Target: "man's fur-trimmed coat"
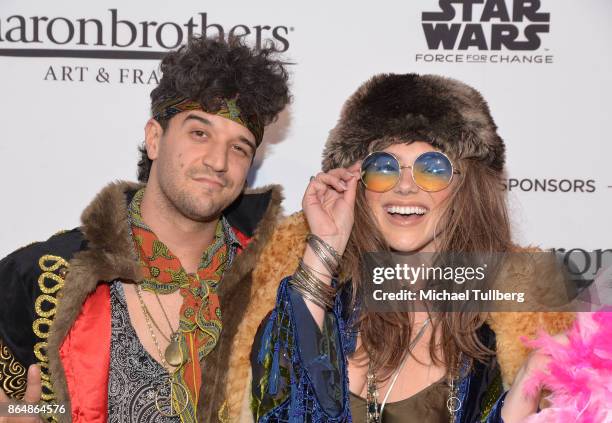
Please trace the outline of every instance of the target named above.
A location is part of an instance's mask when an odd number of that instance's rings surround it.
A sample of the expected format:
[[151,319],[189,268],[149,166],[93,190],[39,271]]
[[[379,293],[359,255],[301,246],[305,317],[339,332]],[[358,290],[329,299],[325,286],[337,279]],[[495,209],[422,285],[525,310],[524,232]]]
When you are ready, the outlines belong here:
[[[110,351],[110,305],[104,294],[112,280],[131,282],[140,280],[140,269],[128,222],[127,206],[140,185],[128,183],[112,183],[101,192],[82,214],[82,227],[53,236],[45,242],[33,244],[16,251],[0,261],[0,287],[3,302],[0,310],[0,386],[10,397],[19,398],[24,394],[28,365],[38,363],[42,366],[43,402],[67,404],[68,411],[59,421],[107,422],[108,366]],[[230,353],[237,330],[256,295],[251,288],[252,271],[279,218],[282,195],[278,185],[247,191],[223,213],[230,224],[249,239],[245,248],[235,259],[231,267],[224,275],[218,291],[223,315],[223,330],[217,346],[202,362],[202,384],[198,405],[198,417],[201,422],[227,421],[227,406],[225,396]]]

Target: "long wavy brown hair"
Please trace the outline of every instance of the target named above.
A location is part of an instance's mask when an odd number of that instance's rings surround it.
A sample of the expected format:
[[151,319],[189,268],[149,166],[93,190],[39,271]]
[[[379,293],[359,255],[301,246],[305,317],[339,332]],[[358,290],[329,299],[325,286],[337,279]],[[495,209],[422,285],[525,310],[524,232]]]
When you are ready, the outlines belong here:
[[[443,211],[439,225],[444,228],[437,237],[438,252],[497,253],[509,251],[511,247],[511,234],[505,192],[503,188],[504,173],[492,169],[481,161],[470,159],[450,158],[461,175],[453,191],[442,205]],[[380,379],[388,378],[409,352],[409,344],[413,336],[414,314],[409,312],[390,312],[382,313],[363,310],[356,322],[361,339],[361,344],[354,356],[355,361],[369,363]],[[456,371],[460,357],[465,356],[472,364],[475,360],[486,361],[494,352],[485,346],[476,333],[486,320],[485,313],[467,312],[439,312],[431,316],[433,334],[429,346],[430,357],[435,364],[445,366],[447,373]],[[359,183],[356,200],[354,225],[343,259],[343,274],[350,277],[354,293],[362,292],[361,268],[363,255],[369,252],[391,251],[388,246],[367,203],[363,184]]]

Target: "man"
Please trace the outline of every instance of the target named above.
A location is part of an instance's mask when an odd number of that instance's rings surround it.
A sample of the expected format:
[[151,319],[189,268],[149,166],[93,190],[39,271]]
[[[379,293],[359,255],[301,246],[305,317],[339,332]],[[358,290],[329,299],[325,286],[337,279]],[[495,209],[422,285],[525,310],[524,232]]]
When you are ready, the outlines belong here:
[[139,166],[139,183],[112,183],[100,193],[82,214],[82,226],[12,253],[0,262],[0,285],[4,296],[0,314],[0,401],[18,398],[66,408],[65,413],[44,416],[52,421],[99,422],[157,421],[168,422],[223,421],[228,414],[224,387],[232,341],[251,299],[250,274],[280,212],[281,191],[276,186],[250,191],[245,189],[247,175],[266,125],[272,122],[289,101],[286,71],[270,50],[254,51],[239,43],[198,38],[162,59],[160,84],[151,93],[152,118],[145,125],[145,141]]

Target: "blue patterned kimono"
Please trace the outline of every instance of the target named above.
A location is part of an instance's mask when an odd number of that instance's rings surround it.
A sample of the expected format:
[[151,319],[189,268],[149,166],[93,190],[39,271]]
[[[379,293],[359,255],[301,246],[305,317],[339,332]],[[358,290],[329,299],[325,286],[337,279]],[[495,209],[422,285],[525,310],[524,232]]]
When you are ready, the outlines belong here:
[[[315,323],[300,294],[296,293],[288,284],[290,278],[284,278],[278,290],[276,306],[260,326],[252,349],[251,360],[253,375],[251,408],[257,422],[289,422],[293,423],[312,422],[351,422],[348,381],[347,358],[355,349],[357,336],[352,324],[357,312],[349,307],[351,300],[349,289],[342,289],[337,296],[334,309],[326,314],[322,331]],[[501,377],[496,360],[492,359],[486,364],[476,362],[471,368],[465,361],[459,378],[455,382],[462,405],[453,417],[455,423],[503,423],[500,415],[505,395],[502,391]],[[495,345],[494,333],[485,325],[479,334],[484,344],[492,349]]]

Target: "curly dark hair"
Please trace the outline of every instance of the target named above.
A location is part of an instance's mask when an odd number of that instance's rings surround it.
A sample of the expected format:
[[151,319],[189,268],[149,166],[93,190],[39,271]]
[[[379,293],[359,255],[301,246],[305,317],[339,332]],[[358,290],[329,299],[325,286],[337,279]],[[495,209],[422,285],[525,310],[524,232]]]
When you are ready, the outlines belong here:
[[[238,94],[237,103],[243,114],[265,126],[272,123],[290,100],[288,85],[288,75],[282,61],[275,57],[276,53],[273,46],[256,50],[246,46],[238,37],[227,41],[202,37],[194,37],[185,45],[165,56],[160,65],[162,76],[160,83],[151,93],[151,111],[168,99],[184,97],[199,102],[207,112],[215,113],[220,107],[219,98],[235,98]],[[143,145],[139,146],[138,181],[147,183],[152,163]],[[169,120],[159,122],[164,130],[168,127]]]

